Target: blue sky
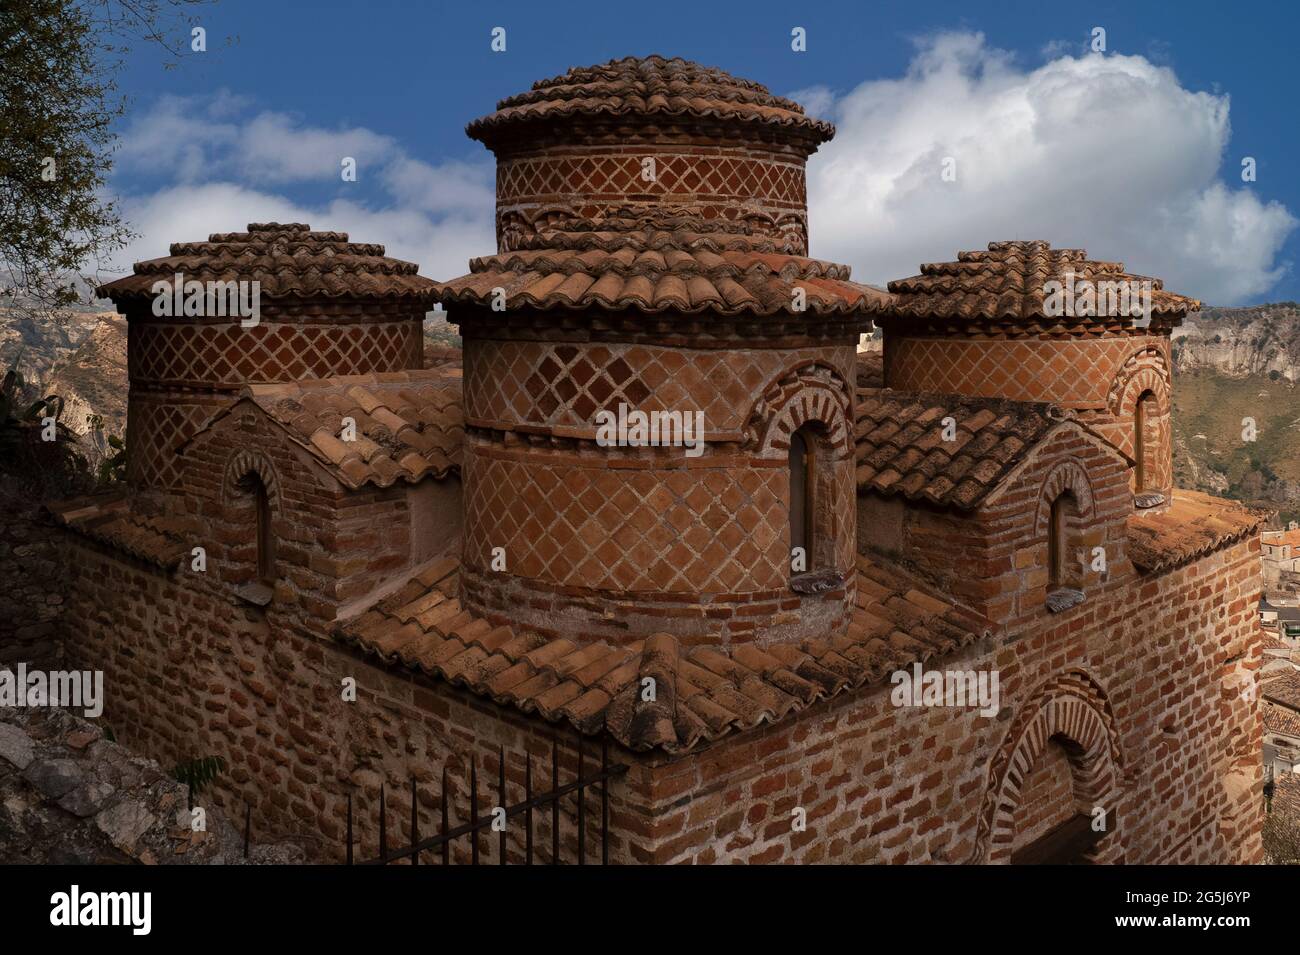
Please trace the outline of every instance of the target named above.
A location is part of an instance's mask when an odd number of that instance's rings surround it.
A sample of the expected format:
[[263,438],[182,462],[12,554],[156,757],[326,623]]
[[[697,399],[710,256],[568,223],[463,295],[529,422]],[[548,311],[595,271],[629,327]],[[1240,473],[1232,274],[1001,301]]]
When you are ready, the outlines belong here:
[[[857,280],[882,282],[998,238],[1042,238],[1164,278],[1168,287],[1221,305],[1300,299],[1300,123],[1296,122],[1293,44],[1300,21],[1295,4],[791,3],[618,2],[594,6],[558,3],[221,2],[199,10],[209,49],[167,72],[149,51],[132,60],[120,84],[132,99],[113,187],[142,237],[117,264],[164,253],[166,244],[289,214],[387,246],[438,279],[462,273],[468,256],[492,252],[491,156],[462,130],[501,98],[571,67],[631,54],[681,55],[758,81],[837,123],[841,136],[812,158],[809,175],[812,252],[853,265]],[[946,155],[957,157],[958,183],[940,184],[932,172]],[[346,184],[337,174],[341,154],[358,159],[359,181]],[[1091,30],[1105,28],[1107,53],[1088,52]],[[808,52],[791,52],[790,30],[807,29]],[[490,51],[490,30],[507,29],[507,52]],[[1255,157],[1257,182],[1240,181],[1243,156]]]

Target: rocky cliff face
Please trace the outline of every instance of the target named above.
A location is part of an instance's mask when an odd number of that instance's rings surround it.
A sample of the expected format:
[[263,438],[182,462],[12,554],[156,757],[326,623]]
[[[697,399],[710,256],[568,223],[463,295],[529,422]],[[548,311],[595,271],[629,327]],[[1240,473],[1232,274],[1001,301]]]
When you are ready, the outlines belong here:
[[[1209,308],[1192,315],[1174,335],[1174,447],[1176,483],[1218,495],[1252,502],[1278,510],[1282,521],[1300,518],[1300,307],[1292,301],[1246,308]],[[1244,423],[1250,418],[1257,431],[1254,441],[1244,438]]]
[[1174,333],[1175,371],[1202,369],[1237,378],[1260,374],[1273,380],[1283,378],[1290,382],[1300,381],[1300,306],[1292,301],[1246,308],[1210,308],[1189,316],[1183,326]]

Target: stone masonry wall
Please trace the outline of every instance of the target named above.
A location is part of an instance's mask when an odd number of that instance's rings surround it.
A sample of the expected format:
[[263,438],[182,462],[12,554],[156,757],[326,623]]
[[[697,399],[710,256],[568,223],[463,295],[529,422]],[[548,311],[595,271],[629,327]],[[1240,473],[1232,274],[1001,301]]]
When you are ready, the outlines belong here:
[[59,657],[58,623],[64,607],[63,562],[60,531],[41,517],[35,502],[6,485],[0,485],[0,668],[24,662],[30,666],[53,664]]

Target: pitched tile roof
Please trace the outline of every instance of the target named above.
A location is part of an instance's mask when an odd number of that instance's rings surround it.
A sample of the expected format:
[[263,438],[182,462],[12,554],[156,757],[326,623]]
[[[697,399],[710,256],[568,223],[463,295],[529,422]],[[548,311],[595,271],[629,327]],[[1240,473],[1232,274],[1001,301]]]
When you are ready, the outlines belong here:
[[1300,712],[1294,707],[1288,706],[1271,701],[1267,699],[1263,700],[1262,712],[1264,727],[1269,732],[1300,738]]
[[250,223],[247,232],[211,234],[207,242],[172,243],[169,256],[135,263],[134,273],[99,287],[95,294],[116,300],[154,295],[152,288],[160,279],[170,283],[177,272],[187,281],[259,281],[261,297],[390,298],[424,301],[432,290],[432,281],[417,274],[418,265],[387,257],[383,245],[351,242],[343,232],[312,232],[307,224]]
[[185,537],[185,523],[177,518],[143,514],[132,510],[126,493],[116,493],[80,498],[49,505],[49,513],[56,523],[95,541],[109,546],[138,559],[167,570],[174,569],[189,552],[190,546]]
[[1293,667],[1263,682],[1261,689],[1261,694],[1265,699],[1300,713],[1300,669]]
[[1287,545],[1295,547],[1300,547],[1300,529],[1292,529],[1284,531],[1268,531],[1262,532],[1262,538],[1264,542],[1274,546],[1283,546]]
[[1138,511],[1128,517],[1128,556],[1141,571],[1160,572],[1185,564],[1257,533],[1260,526],[1269,516],[1268,512],[1239,503],[1184,489],[1174,489],[1170,507],[1162,512]]
[[715,68],[676,58],[654,55],[642,58],[628,57],[589,67],[573,68],[562,75],[534,83],[531,90],[499,101],[496,112],[468,124],[466,134],[491,146],[503,137],[542,123],[569,123],[582,119],[629,121],[642,118],[659,122],[703,121],[767,126],[807,140],[813,146],[834,136],[834,127],[829,123],[809,118],[798,103],[771,94],[764,86]]
[[[858,388],[855,430],[858,490],[969,509],[976,507],[1017,463],[1020,457],[1064,417],[1050,404],[893,391],[889,389]],[[952,417],[955,427],[954,441],[944,441],[944,418]]]
[[[355,489],[370,484],[386,488],[399,480],[415,483],[430,475],[439,479],[460,468],[464,429],[461,395],[461,367],[450,363],[434,368],[245,386],[240,397],[250,398],[347,487]],[[356,426],[355,440],[341,440],[344,418],[352,418]]]
[[[935,596],[903,572],[858,558],[858,605],[845,634],[793,645],[682,648],[671,634],[659,634],[625,644],[587,643],[495,626],[465,610],[458,601],[458,560],[446,557],[416,574],[398,591],[337,629],[337,638],[389,663],[417,670],[551,721],[566,721],[588,735],[606,730],[629,749],[680,752],[725,734],[783,718],[822,699],[884,680],[895,670],[953,652],[990,632],[988,622]],[[655,678],[655,702],[642,701],[642,679]]]
[[[570,218],[541,226],[539,233],[517,237],[515,250],[471,260],[470,274],[437,286],[436,297],[447,308],[466,302],[491,307],[497,287],[504,291],[504,307],[633,309],[648,313],[675,312],[732,315],[786,316],[872,313],[883,308],[889,297],[881,290],[849,281],[850,267],[784,253],[786,248],[773,238],[747,232],[744,222],[706,222],[671,210],[639,211],[620,209],[594,220]],[[807,309],[796,308],[796,289],[802,289]]]
[[[1273,789],[1273,794],[1270,806],[1271,811],[1287,816],[1295,823],[1300,823],[1300,773],[1292,772],[1282,772],[1274,774]],[[1292,858],[1283,861],[1294,863],[1300,860]]]
[[1152,315],[1180,316],[1200,308],[1200,301],[1165,291],[1160,280],[1125,273],[1122,263],[1091,261],[1082,249],[1054,249],[1044,241],[1006,241],[989,243],[987,251],[961,251],[956,262],[924,264],[920,275],[889,282],[887,287],[894,296],[887,318],[1004,320],[1013,323],[1052,318],[1044,310],[1045,284],[1050,281],[1066,282],[1070,274],[1078,282],[1138,281],[1151,283]]

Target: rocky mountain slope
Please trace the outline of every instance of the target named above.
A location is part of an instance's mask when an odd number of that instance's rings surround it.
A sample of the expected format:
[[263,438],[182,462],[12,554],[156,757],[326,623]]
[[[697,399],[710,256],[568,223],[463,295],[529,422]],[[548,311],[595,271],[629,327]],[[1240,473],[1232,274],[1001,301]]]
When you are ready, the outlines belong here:
[[[1177,483],[1227,497],[1258,503],[1278,511],[1281,522],[1300,518],[1300,305],[1292,301],[1245,308],[1210,308],[1190,316],[1174,334],[1174,451]],[[1245,440],[1246,418],[1255,422],[1255,441]]]

